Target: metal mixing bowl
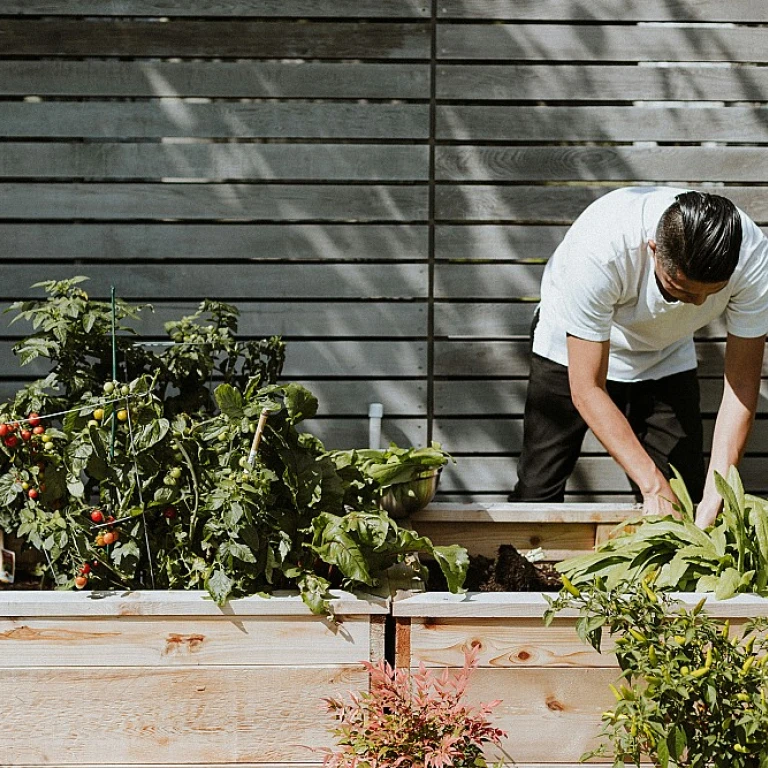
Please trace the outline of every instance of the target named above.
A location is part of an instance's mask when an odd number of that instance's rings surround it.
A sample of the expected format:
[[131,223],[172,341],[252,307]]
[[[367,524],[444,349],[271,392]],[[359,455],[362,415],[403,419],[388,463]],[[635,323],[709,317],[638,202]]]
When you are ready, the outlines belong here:
[[391,517],[396,519],[405,517],[422,509],[432,501],[436,492],[442,468],[442,466],[419,473],[410,480],[402,483],[393,484],[387,488],[380,501],[380,507],[388,512]]

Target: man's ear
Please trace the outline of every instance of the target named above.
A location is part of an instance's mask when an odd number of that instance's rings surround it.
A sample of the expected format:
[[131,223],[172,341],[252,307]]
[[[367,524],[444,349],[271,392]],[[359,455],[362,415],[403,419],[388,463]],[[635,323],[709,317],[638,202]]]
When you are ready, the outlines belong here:
[[655,255],[657,246],[656,241],[653,239],[649,239],[648,242],[648,246]]

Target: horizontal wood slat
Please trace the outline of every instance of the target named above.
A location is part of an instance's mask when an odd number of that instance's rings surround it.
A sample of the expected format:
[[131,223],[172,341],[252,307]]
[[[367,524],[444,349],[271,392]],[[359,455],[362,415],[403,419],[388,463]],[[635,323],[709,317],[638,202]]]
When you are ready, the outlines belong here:
[[[391,139],[427,140],[429,123],[428,106],[417,104],[389,104],[313,103],[293,102],[196,104],[178,100],[135,104],[94,102],[74,103],[58,102],[0,103],[0,135],[15,138],[58,138],[67,137],[124,139],[133,138],[203,138]],[[234,82],[240,82],[246,73],[233,74]],[[221,145],[236,151],[242,151],[241,145]],[[328,150],[317,146],[318,156]]]
[[[516,186],[466,185],[446,186],[440,185],[436,192],[437,218],[442,221],[503,221],[531,223],[570,223],[592,202],[617,186]],[[732,186],[725,189],[717,188],[719,194],[725,194],[737,205],[743,209],[759,224],[768,223],[768,187],[752,187]],[[701,191],[706,191],[706,187],[696,185]]]
[[[0,94],[9,96],[128,97],[172,98],[176,97],[245,98],[400,98],[425,99],[429,96],[429,64],[297,61],[283,62],[244,60],[235,62],[215,61],[115,61],[94,59],[81,61],[57,60],[20,60],[0,61]],[[99,111],[103,127],[89,126],[90,131],[106,131],[108,135],[122,135],[115,126],[125,119],[125,136],[140,133],[142,122],[148,135],[156,135],[159,131],[178,130],[178,125],[154,105],[135,105],[114,103],[115,118],[103,109]],[[186,114],[191,116],[189,130],[195,135],[195,125],[213,135],[222,130],[220,122],[228,115],[238,115],[241,108],[250,113],[252,109],[234,104],[213,107],[202,104],[185,104]],[[0,105],[6,114],[18,117],[31,113],[25,106]],[[62,103],[57,110],[64,116],[71,115],[74,109]],[[79,103],[79,108],[85,113],[94,108]],[[230,125],[230,133],[236,133],[237,125]],[[69,121],[63,119],[65,129]]]
[[596,26],[515,23],[490,25],[464,24],[459,25],[443,24],[437,28],[437,54],[440,59],[584,61],[644,62],[653,61],[695,61],[764,62],[768,60],[768,29],[744,27],[740,28],[639,26],[609,24]]
[[[579,21],[616,21],[617,9],[614,0],[594,0],[587,5],[577,0],[550,0],[544,4],[536,0],[440,0],[438,11],[439,18],[450,19],[535,20],[548,21],[568,20]],[[761,0],[730,0],[726,6],[719,0],[645,0],[623,4],[620,17],[625,21],[694,21],[761,22],[768,21],[768,12]]]
[[[516,142],[530,141],[617,142],[649,141],[666,142],[692,142],[713,141],[768,142],[768,107],[704,107],[636,106],[548,106],[452,105],[437,107],[437,134],[441,139],[466,141],[501,140]],[[485,85],[478,83],[468,83],[467,87],[477,86],[475,92],[479,98],[492,98],[484,93]],[[768,89],[768,78],[759,98],[764,100]],[[504,83],[510,75],[504,74]]]
[[[529,355],[529,341],[477,341],[436,341],[435,346],[435,375],[467,378],[483,376],[516,376],[527,375]],[[718,376],[722,374],[725,346],[722,342],[701,341],[696,344],[699,375],[704,376]],[[768,358],[763,363],[762,376],[768,376]]]
[[[310,263],[281,264],[266,262],[245,267],[238,265],[222,265],[212,268],[204,264],[186,264],[167,266],[156,264],[127,265],[120,270],[113,266],[95,264],[80,272],[91,279],[83,286],[92,297],[109,297],[111,286],[115,287],[117,296],[128,301],[146,301],[174,299],[184,296],[197,300],[205,298],[252,300],[258,298],[271,300],[337,298],[427,298],[426,264],[336,264]],[[0,290],[0,299],[9,301],[20,296],[42,297],[40,289],[19,288],[38,281],[66,279],[76,274],[69,265],[40,263],[33,266],[7,266]]]
[[[0,223],[0,240],[4,245],[4,260],[90,260],[103,262],[171,260],[204,261],[212,264],[218,261],[310,260],[314,261],[417,260],[427,260],[428,229],[426,225],[291,224],[189,223],[95,223],[83,224],[64,221],[56,223]],[[493,248],[494,232],[488,238],[482,229],[474,238],[478,243],[489,241],[487,248]],[[462,248],[460,241],[458,245],[446,245],[446,252]],[[19,286],[19,296],[25,295],[21,290],[26,286]]]
[[435,255],[438,260],[453,260],[465,262],[471,260],[527,260],[548,259],[562,240],[567,230],[567,226],[499,226],[489,224],[485,225],[441,225],[435,228]]
[[86,621],[76,618],[10,618],[0,620],[0,640],[4,649],[3,668],[44,667],[52,668],[73,667],[177,667],[181,666],[226,667],[290,665],[295,667],[323,665],[353,666],[357,664],[349,650],[354,646],[359,654],[367,655],[369,640],[369,617],[347,617],[343,619],[344,639],[331,626],[311,625],[305,617],[238,617],[235,621],[225,616],[206,621],[199,617],[131,618],[127,620]]
[[[4,708],[4,744],[16,765],[51,763],[65,767],[90,762],[103,764],[106,755],[120,756],[123,762],[187,763],[191,754],[197,763],[238,763],[242,761],[306,761],[312,754],[308,747],[331,744],[328,719],[321,698],[366,687],[367,673],[346,668],[213,668],[188,667],[173,669],[115,667],[107,670],[53,668],[3,669],[4,691],[10,702],[25,701],[24,706],[15,705]],[[62,706],[74,689],[88,694],[79,697],[76,721],[69,707]],[[39,721],[48,723],[41,730]]]
[[[309,341],[297,340],[290,344],[283,373],[284,378],[309,380],[316,377],[357,378],[399,377],[412,378],[426,376],[427,358],[426,340],[410,341],[378,341],[374,340],[358,341],[317,340]],[[11,351],[12,342],[0,341],[0,371],[4,378],[21,376],[28,377],[44,376],[47,371],[47,364],[40,358],[21,368]]]
[[[321,419],[318,418],[302,422],[301,429],[319,438],[328,450],[369,449],[369,429],[367,420],[359,419]],[[427,419],[404,419],[391,418],[382,420],[381,429],[380,448],[386,448],[392,441],[399,446],[427,446]]]
[[86,21],[67,19],[0,19],[0,50],[5,57],[16,56],[91,56],[256,58],[373,59],[427,59],[429,55],[429,27],[421,23],[394,23],[322,22],[303,23],[222,19],[195,21],[174,19],[164,22],[90,19]]
[[[469,416],[481,419],[495,417],[518,417],[522,415],[528,380],[522,379],[511,380],[436,380],[434,386],[435,414],[443,419],[461,416]],[[719,405],[723,390],[723,382],[721,378],[701,378],[700,382],[702,411],[706,414],[714,415]],[[768,380],[761,383],[758,405],[758,413],[763,414],[768,413]],[[762,430],[766,427],[759,423],[756,429]]]
[[682,179],[701,182],[764,182],[768,176],[768,160],[764,149],[759,147],[655,147],[437,147],[436,152],[436,179],[444,181],[531,181],[570,180],[617,180],[629,183],[640,181],[673,181]]
[[311,0],[207,0],[191,3],[187,0],[4,0],[3,13],[24,15],[52,15],[71,16],[75,15],[200,17],[215,16],[300,17],[304,18],[341,17],[369,17],[386,19],[396,17],[423,17],[429,15],[428,4],[422,0],[324,0],[323,4]]
[[428,196],[426,187],[390,186],[344,186],[314,185],[170,184],[46,183],[0,183],[0,196],[4,201],[0,218],[28,220],[111,219],[172,219],[202,221],[220,220],[235,221],[279,220],[285,222],[314,220],[341,221],[427,221]]
[[[429,156],[427,146],[389,146],[385,145],[327,146],[292,144],[186,144],[64,143],[44,144],[15,142],[3,145],[0,157],[0,178],[104,180],[163,180],[174,179],[216,181],[244,180],[367,181],[427,181]],[[756,172],[760,170],[760,162],[753,164]]]
[[[459,456],[457,465],[449,464],[442,473],[440,483],[440,492],[449,494],[459,492],[506,494],[513,489],[516,480],[516,459],[512,457],[488,456]],[[629,482],[618,464],[610,457],[594,457],[586,456],[579,459],[567,486],[567,492],[584,494],[585,501],[592,494],[609,492],[632,493]],[[738,467],[746,489],[752,493],[764,494],[768,493],[768,481],[764,472],[765,458],[752,456],[744,458]]]

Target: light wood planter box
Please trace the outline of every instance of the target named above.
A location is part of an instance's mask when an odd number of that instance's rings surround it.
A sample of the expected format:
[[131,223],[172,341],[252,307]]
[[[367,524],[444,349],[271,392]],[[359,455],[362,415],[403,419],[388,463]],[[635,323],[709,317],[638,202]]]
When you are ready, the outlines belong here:
[[[480,661],[470,683],[469,698],[475,701],[503,700],[495,710],[494,723],[509,733],[503,747],[509,763],[513,760],[519,767],[552,764],[576,764],[584,751],[597,745],[601,712],[616,703],[607,685],[618,677],[619,669],[607,643],[602,655],[580,642],[575,631],[575,612],[561,614],[548,628],[541,621],[547,604],[542,593],[468,593],[462,596],[436,592],[411,595],[392,603],[396,626],[396,664],[401,667],[417,667],[421,661],[429,667],[462,667],[464,659],[463,648],[474,645],[480,649]],[[713,616],[731,618],[734,625],[750,617],[768,615],[768,600],[752,595],[741,595],[723,602],[709,598],[705,609]],[[692,607],[702,598],[700,594],[677,594],[684,604]]]
[[543,549],[546,562],[556,562],[594,549],[595,545],[605,540],[618,525],[641,512],[635,504],[581,503],[564,504],[506,503],[485,504],[473,503],[433,503],[406,520],[404,524],[414,528],[420,534],[428,537],[437,545],[460,543],[472,554],[494,558],[501,544],[511,544],[522,553],[538,547]]
[[0,592],[0,692],[2,703],[0,732],[1,766],[208,766],[294,766],[321,763],[321,756],[306,748],[329,745],[331,720],[321,698],[368,688],[368,678],[360,660],[382,658],[388,601],[336,592],[337,625],[310,613],[298,596],[252,597],[233,601],[221,608],[200,592],[130,592],[116,593],[18,592]]

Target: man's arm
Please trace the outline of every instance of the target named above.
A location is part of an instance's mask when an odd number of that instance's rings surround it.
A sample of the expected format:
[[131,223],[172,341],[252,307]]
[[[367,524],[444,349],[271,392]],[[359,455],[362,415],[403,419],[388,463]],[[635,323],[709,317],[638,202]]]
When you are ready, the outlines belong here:
[[714,483],[714,471],[726,477],[729,467],[739,465],[752,427],[759,396],[761,371],[766,337],[744,338],[729,334],[726,343],[723,396],[717,415],[713,438],[711,455],[703,497],[697,509],[696,522],[702,528],[714,523],[722,502]]
[[609,342],[593,342],[569,335],[567,339],[569,366],[569,379],[574,405],[600,442],[638,486],[643,495],[644,514],[673,514],[671,503],[676,498],[667,480],[641,445],[625,417],[612,401],[606,390],[609,349]]

